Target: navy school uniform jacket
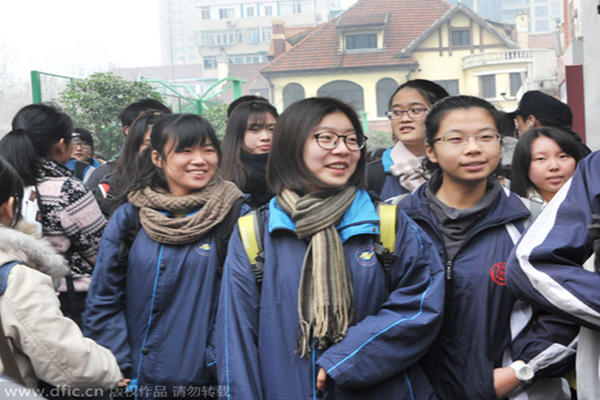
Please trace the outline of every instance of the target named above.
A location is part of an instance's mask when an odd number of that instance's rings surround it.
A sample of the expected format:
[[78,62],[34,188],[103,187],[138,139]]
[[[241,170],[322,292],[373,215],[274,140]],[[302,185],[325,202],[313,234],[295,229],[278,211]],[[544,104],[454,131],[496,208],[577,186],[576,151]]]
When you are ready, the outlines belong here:
[[394,164],[391,156],[392,146],[385,151],[382,156],[382,160],[376,161],[382,163],[385,175],[384,185],[380,194],[379,193],[379,197],[384,200],[390,199],[396,196],[411,193],[408,189],[400,185],[399,178],[391,174],[390,168]]
[[163,386],[177,390],[212,383],[213,379],[205,364],[205,353],[209,331],[214,319],[220,282],[215,241],[211,234],[194,243],[185,245],[164,245],[151,240],[142,226],[131,248],[127,268],[118,266],[119,246],[126,232],[127,222],[136,211],[131,204],[127,203],[117,209],[104,232],[92,281],[88,294],[84,322],[84,334],[113,352],[125,377],[133,379],[139,377],[138,386],[143,397],[152,397],[152,390]]
[[587,229],[591,222],[592,215],[600,213],[600,152],[596,152],[580,162],[574,175],[560,190],[524,235],[511,256],[507,268],[507,281],[509,288],[515,292],[517,296],[583,326],[577,358],[578,362],[577,378],[578,382],[578,393],[582,399],[597,399],[600,394],[599,358],[600,328],[600,272],[594,269],[588,270],[581,267],[594,251]]
[[[275,199],[271,200],[268,211],[263,212],[265,224],[264,246],[265,250],[264,280],[259,294],[254,274],[236,228],[232,235],[222,282],[216,328],[217,366],[220,386],[228,386],[229,399],[434,399],[432,388],[416,363],[427,350],[438,331],[443,303],[443,268],[431,242],[415,224],[402,213],[398,212],[398,229],[395,253],[398,257],[389,270],[387,288],[384,270],[377,260],[373,246],[379,229],[378,216],[370,198],[364,191],[360,191],[337,227],[347,258],[353,284],[356,318],[345,339],[325,350],[314,349],[307,358],[300,358],[295,352],[299,324],[298,309],[298,292],[303,262],[308,243],[297,238],[293,221],[278,207]],[[315,391],[316,377],[320,367],[325,368],[329,377],[326,389],[322,394]]]
[[427,183],[401,201],[399,205],[432,239],[446,267],[446,294],[444,320],[439,336],[421,364],[440,398],[449,400],[462,399],[496,399],[493,383],[493,369],[510,365],[515,360],[523,360],[534,369],[536,376],[534,384],[519,389],[511,394],[510,399],[570,399],[569,391],[563,379],[539,379],[566,374],[573,366],[575,339],[578,331],[575,326],[561,319],[535,309],[517,299],[505,285],[505,264],[524,227],[523,223],[531,215],[522,200],[504,188],[492,207],[473,228],[453,260],[447,260],[438,222],[428,204],[425,194]]

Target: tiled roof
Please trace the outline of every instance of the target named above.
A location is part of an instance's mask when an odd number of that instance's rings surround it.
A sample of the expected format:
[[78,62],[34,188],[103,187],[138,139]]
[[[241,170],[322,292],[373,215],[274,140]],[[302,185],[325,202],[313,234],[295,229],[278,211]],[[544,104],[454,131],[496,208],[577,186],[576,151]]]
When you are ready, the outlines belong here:
[[[289,71],[300,72],[362,68],[389,67],[416,64],[415,58],[401,56],[401,51],[405,48],[445,14],[452,6],[443,0],[359,0],[354,6],[336,18],[314,29],[313,32],[293,47],[267,65],[261,72],[265,74],[280,73]],[[384,48],[380,50],[349,52],[340,52],[340,31],[336,28],[336,24],[340,18],[352,21],[366,20],[372,16],[379,17],[389,13],[384,30]]]
[[336,27],[339,28],[360,27],[369,26],[385,25],[387,18],[389,14],[385,13],[378,13],[376,14],[350,15],[343,15],[337,19],[336,23]]
[[[264,92],[268,93],[269,85],[267,80],[259,73],[260,69],[266,65],[265,63],[253,63],[251,64],[229,64],[229,76],[243,79],[247,82],[242,84],[242,92],[246,94],[258,92]],[[229,102],[233,101],[233,90],[228,90],[219,96],[220,99],[225,102]]]

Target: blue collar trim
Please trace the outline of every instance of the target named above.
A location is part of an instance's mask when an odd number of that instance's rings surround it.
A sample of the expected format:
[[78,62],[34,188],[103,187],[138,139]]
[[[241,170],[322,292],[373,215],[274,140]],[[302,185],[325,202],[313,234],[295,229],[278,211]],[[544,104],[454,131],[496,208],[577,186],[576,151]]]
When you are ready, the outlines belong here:
[[392,146],[385,151],[382,156],[382,162],[384,170],[387,173],[391,172],[390,171],[391,166],[395,164],[394,163],[392,159],[391,154],[393,147],[394,146]]

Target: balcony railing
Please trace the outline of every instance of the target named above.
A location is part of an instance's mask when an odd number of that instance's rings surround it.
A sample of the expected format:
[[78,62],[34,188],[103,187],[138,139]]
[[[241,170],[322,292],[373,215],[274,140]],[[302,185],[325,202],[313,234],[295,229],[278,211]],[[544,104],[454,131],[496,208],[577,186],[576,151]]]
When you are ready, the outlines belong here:
[[487,65],[513,63],[533,62],[536,55],[541,54],[545,55],[549,53],[554,54],[554,50],[515,49],[513,50],[499,51],[480,53],[463,57],[463,69],[477,67]]

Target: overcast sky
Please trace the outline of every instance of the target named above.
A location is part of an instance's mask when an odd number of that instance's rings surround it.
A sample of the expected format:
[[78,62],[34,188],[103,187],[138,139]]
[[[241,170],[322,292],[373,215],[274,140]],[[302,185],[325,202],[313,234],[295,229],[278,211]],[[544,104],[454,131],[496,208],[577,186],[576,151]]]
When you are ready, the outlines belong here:
[[[105,0],[101,1],[81,0],[2,0],[0,7],[0,50],[10,56],[10,68],[14,76],[20,79],[29,80],[29,72],[33,70],[77,77],[84,77],[95,71],[106,71],[111,64],[118,67],[155,66],[160,64],[160,54],[158,0]],[[357,0],[342,0],[342,7],[347,8]]]

